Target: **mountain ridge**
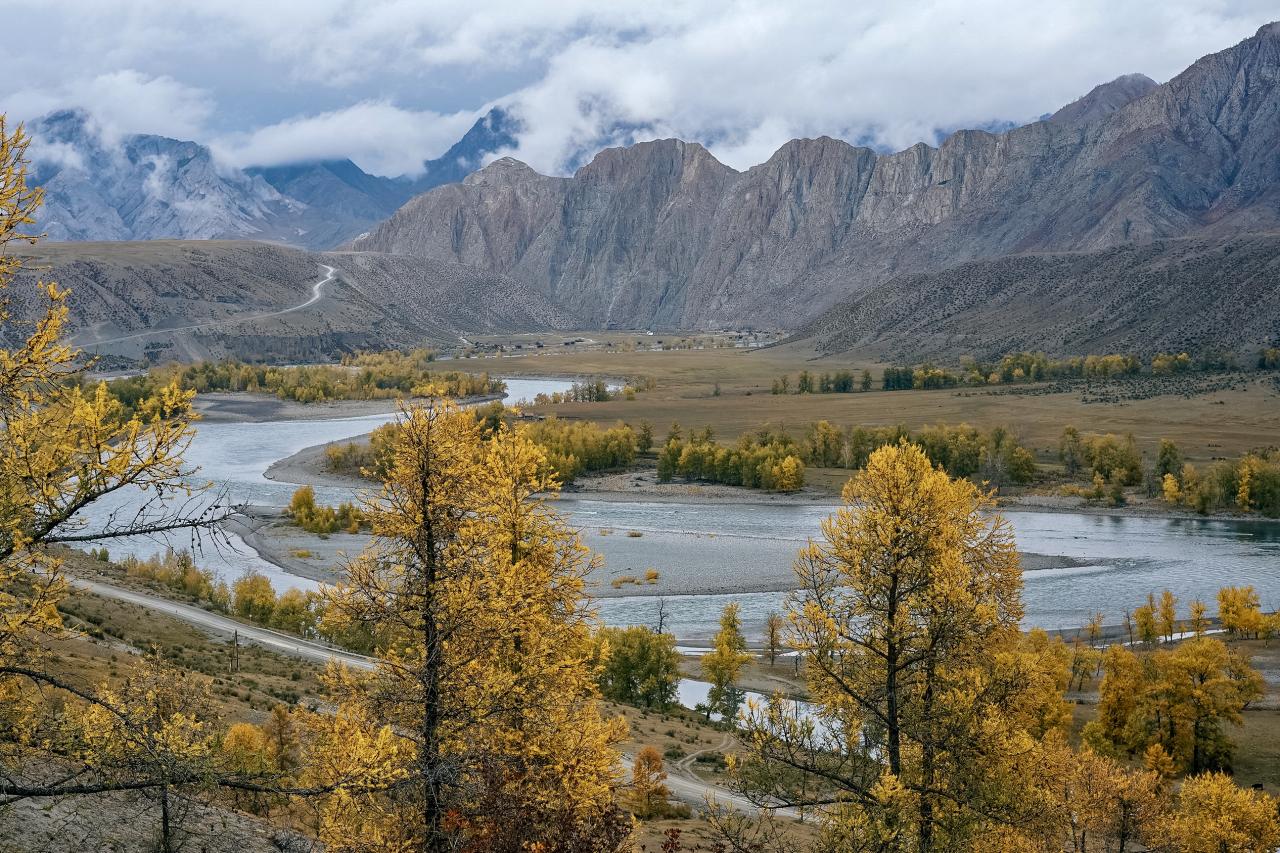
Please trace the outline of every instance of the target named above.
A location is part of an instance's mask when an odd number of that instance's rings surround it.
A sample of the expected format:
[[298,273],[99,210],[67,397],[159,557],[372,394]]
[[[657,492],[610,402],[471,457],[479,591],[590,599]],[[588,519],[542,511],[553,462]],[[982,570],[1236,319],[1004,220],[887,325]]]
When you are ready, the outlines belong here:
[[558,302],[579,306],[590,323],[705,328],[759,325],[796,329],[842,299],[905,272],[936,270],[977,258],[1040,251],[1086,251],[1122,243],[1280,226],[1280,157],[1275,156],[1280,135],[1280,27],[1269,25],[1235,46],[1205,57],[1162,86],[1128,85],[1126,94],[1081,99],[1106,100],[1107,109],[1084,107],[1082,120],[1040,121],[999,134],[959,130],[935,148],[922,142],[889,156],[826,137],[788,142],[763,164],[736,173],[696,143],[661,140],[605,150],[567,179],[541,175],[516,161],[492,164],[461,183],[420,195],[354,245],[361,249],[446,259],[511,275]]

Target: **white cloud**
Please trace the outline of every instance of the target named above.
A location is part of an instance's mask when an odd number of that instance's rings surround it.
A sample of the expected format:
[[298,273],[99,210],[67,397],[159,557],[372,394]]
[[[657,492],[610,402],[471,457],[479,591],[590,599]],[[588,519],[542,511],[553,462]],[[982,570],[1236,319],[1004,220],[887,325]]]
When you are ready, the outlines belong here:
[[151,76],[132,69],[123,69],[89,77],[68,79],[53,87],[22,90],[6,98],[7,107],[23,118],[35,118],[57,108],[83,108],[94,116],[104,137],[135,133],[153,133],[183,139],[198,138],[214,108],[212,100],[206,90],[184,84],[168,76]]
[[31,36],[7,45],[14,67],[37,69],[51,81],[37,89],[0,90],[0,104],[14,112],[76,99],[121,128],[216,140],[219,150],[240,162],[347,156],[379,172],[410,168],[458,137],[471,110],[495,100],[513,107],[526,122],[516,155],[542,171],[561,172],[595,145],[668,135],[709,141],[715,154],[739,169],[760,161],[790,137],[827,134],[895,149],[933,138],[935,128],[1034,118],[1125,72],[1142,72],[1164,81],[1206,53],[1229,47],[1277,15],[1274,0],[1166,0],[1161,4],[1084,0],[1047,4],[1000,0],[920,0],[914,3],[830,0],[487,0],[281,0],[265,5],[258,0],[63,0],[17,7],[7,21]]
[[297,117],[246,133],[229,135],[213,141],[212,148],[219,159],[240,166],[264,166],[303,161],[349,157],[365,170],[375,174],[396,175],[421,171],[423,160],[440,155],[475,122],[477,114],[468,112],[447,115],[406,110],[386,102],[368,101],[343,109],[310,116]]

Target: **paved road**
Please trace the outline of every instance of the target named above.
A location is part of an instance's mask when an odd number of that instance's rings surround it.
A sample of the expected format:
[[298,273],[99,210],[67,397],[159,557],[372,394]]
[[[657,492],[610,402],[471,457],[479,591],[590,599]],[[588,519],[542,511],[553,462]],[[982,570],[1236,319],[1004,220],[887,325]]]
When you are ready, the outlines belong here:
[[[69,577],[70,586],[107,598],[127,602],[162,613],[226,636],[237,633],[242,640],[259,644],[276,652],[322,664],[337,660],[356,668],[372,669],[376,663],[373,659],[268,629],[246,624],[198,607],[90,580]],[[728,790],[697,779],[691,769],[681,766],[667,778],[666,784],[674,797],[694,805],[702,805],[710,793],[722,805],[745,811],[756,812],[756,806],[744,798]],[[632,767],[632,756],[622,755],[621,763],[628,774]],[[790,817],[796,817],[793,809],[779,809],[777,813]],[[728,748],[730,740],[727,735],[721,746]]]
[[373,669],[373,659],[265,628],[249,625],[201,608],[134,591],[80,578],[69,578],[71,586],[104,597],[136,604],[227,636],[237,633],[242,640],[252,642],[284,654],[323,664],[335,659],[356,668]]
[[324,276],[312,285],[312,296],[304,302],[286,308],[268,312],[234,317],[221,320],[170,328],[154,329],[118,337],[80,343],[76,344],[85,348],[115,343],[152,336],[210,328],[229,325],[280,316],[304,309],[318,302],[323,296],[323,288],[333,280],[336,272],[335,268],[327,265],[321,264],[325,272]]

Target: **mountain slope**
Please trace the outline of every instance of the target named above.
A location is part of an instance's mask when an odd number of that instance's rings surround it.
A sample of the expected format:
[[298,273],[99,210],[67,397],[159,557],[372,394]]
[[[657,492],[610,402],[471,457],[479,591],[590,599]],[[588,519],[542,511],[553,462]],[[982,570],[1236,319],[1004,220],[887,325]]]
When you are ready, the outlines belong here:
[[[36,279],[56,281],[70,292],[68,329],[72,342],[98,353],[157,361],[238,355],[245,358],[303,360],[359,349],[376,349],[433,343],[456,344],[462,335],[487,332],[538,331],[577,326],[575,318],[513,280],[445,262],[383,256],[309,252],[250,241],[161,241],[48,243],[20,250],[27,262],[10,292],[16,319],[0,332],[6,343],[15,343],[40,308],[33,285]],[[321,287],[320,298],[312,303],[316,285],[324,276],[322,265],[336,268],[335,278]]]
[[1058,354],[1250,351],[1280,343],[1280,233],[1256,233],[1218,240],[1191,238],[1127,244],[1090,252],[1019,255],[975,261],[937,272],[898,276],[828,312],[799,336],[813,339],[819,351],[832,353],[854,350],[913,361],[929,358],[953,359],[959,356],[996,357],[1009,352],[1042,350]]
[[1280,228],[1280,24],[1270,24],[1237,46],[1202,59],[1176,78],[1141,95],[1141,82],[1110,87],[1058,121],[1039,122],[998,134],[961,130],[936,148],[921,144],[889,156],[829,139],[792,141],[763,164],[737,174],[695,144],[666,140],[604,151],[569,179],[545,177],[514,161],[498,161],[465,181],[420,195],[356,244],[357,248],[455,261],[514,276],[560,304],[572,304],[592,325],[653,325],[698,328],[741,326],[799,327],[839,301],[903,273],[943,269],[973,259],[1028,252],[1079,251],[1187,235]]

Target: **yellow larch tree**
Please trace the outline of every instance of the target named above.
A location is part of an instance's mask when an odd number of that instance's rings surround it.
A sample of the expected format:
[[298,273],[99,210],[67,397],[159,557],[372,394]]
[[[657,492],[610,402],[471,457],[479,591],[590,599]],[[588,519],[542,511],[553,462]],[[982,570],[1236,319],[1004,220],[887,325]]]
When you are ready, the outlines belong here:
[[763,805],[819,806],[828,844],[839,849],[975,850],[1022,819],[1027,805],[1011,792],[1022,789],[1037,742],[1066,722],[1061,692],[1069,677],[1070,652],[1060,643],[1020,637],[1021,571],[1009,526],[991,513],[991,497],[966,480],[954,480],[932,465],[919,447],[905,443],[879,448],[843,492],[845,506],[823,524],[823,538],[802,550],[795,565],[800,588],[788,603],[792,645],[805,656],[813,716],[799,715],[781,696],[746,713],[745,754],[735,765],[740,790]]
[[1263,792],[1240,789],[1226,774],[1210,773],[1186,779],[1178,792],[1176,808],[1163,827],[1162,838],[1165,848],[1181,853],[1268,853],[1280,847],[1280,802]]
[[[86,393],[80,384],[80,353],[61,341],[68,314],[66,293],[51,283],[39,283],[22,303],[34,316],[15,316],[10,290],[25,258],[10,251],[15,243],[35,243],[38,236],[28,229],[41,202],[42,190],[26,185],[28,137],[20,126],[11,133],[0,115],[0,479],[0,727],[6,734],[0,795],[43,796],[111,790],[124,784],[118,776],[95,775],[92,763],[72,783],[51,781],[44,756],[62,741],[27,737],[59,703],[48,703],[50,689],[75,705],[86,702],[104,713],[113,703],[111,698],[64,684],[46,665],[41,639],[63,631],[56,607],[65,592],[61,560],[49,547],[57,543],[81,543],[213,523],[215,516],[183,517],[165,504],[164,497],[187,490],[181,456],[192,435],[191,395],[171,385],[127,415],[102,384]],[[91,531],[80,519],[84,511],[106,496],[130,488],[145,490],[153,497],[144,511]],[[129,779],[127,785],[138,788],[164,780],[143,775]]]
[[741,704],[742,692],[735,685],[742,668],[750,659],[742,629],[739,614],[739,605],[734,601],[724,606],[720,620],[720,627],[714,638],[713,649],[701,657],[700,665],[704,676],[710,684],[705,710],[707,717],[714,713],[720,715],[725,726],[733,726]]
[[329,618],[360,625],[382,639],[376,671],[368,675],[334,668],[328,679],[340,704],[337,717],[317,722],[335,754],[315,753],[331,766],[315,772],[321,783],[361,766],[378,768],[361,781],[383,780],[386,793],[357,795],[341,791],[325,805],[323,832],[332,849],[361,849],[355,839],[377,836],[386,850],[518,850],[535,841],[559,844],[553,849],[613,849],[630,831],[614,799],[622,723],[601,716],[591,659],[593,618],[584,598],[584,578],[596,562],[543,496],[557,488],[543,453],[521,431],[500,427],[485,439],[475,417],[445,401],[406,410],[397,427],[392,464],[380,497],[367,507],[375,538],[371,547],[350,565],[347,581],[327,591]]

